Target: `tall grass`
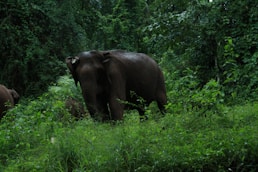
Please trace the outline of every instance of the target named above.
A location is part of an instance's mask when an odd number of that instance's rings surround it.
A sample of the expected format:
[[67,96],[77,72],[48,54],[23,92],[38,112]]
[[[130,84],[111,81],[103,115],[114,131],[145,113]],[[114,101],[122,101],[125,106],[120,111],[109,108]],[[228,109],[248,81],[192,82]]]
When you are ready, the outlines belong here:
[[67,77],[63,77],[58,81],[57,85],[50,87],[48,92],[37,99],[23,102],[9,113],[0,123],[0,171],[17,171],[21,172],[34,171],[60,172],[65,171],[159,171],[258,171],[258,163],[258,121],[257,117],[258,109],[258,103],[252,103],[241,106],[229,107],[224,107],[219,114],[212,111],[207,111],[208,116],[198,115],[198,111],[183,111],[174,113],[172,109],[163,117],[156,117],[160,115],[155,112],[155,105],[148,110],[149,120],[140,123],[138,114],[134,111],[127,111],[124,120],[116,123],[100,123],[87,118],[77,121],[69,114],[65,107],[64,102],[66,98],[70,96],[81,99],[79,90],[73,86],[73,81]]

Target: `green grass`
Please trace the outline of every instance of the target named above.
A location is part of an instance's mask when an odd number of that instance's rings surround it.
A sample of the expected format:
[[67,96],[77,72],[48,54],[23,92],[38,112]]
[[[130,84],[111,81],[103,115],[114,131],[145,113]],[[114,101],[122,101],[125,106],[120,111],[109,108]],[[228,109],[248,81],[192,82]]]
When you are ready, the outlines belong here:
[[[251,103],[240,106],[228,107],[221,109],[219,114],[208,110],[206,117],[198,114],[198,111],[179,111],[177,108],[177,115],[170,109],[164,118],[159,115],[154,113],[156,107],[154,105],[148,112],[149,120],[140,123],[138,114],[134,111],[127,111],[125,117],[124,121],[116,123],[103,123],[95,122],[88,118],[78,121],[73,119],[64,107],[64,101],[67,96],[71,96],[78,95],[77,89],[72,87],[73,82],[66,78],[58,82],[60,83],[55,86],[51,87],[47,93],[35,100],[21,102],[19,106],[12,110],[8,114],[0,123],[0,171],[8,172],[12,171],[16,172],[41,171],[51,172],[72,171],[78,172],[85,171],[186,171],[258,171],[258,115],[258,103]],[[72,91],[67,88],[71,88],[77,91]],[[62,85],[63,89],[59,89]]]

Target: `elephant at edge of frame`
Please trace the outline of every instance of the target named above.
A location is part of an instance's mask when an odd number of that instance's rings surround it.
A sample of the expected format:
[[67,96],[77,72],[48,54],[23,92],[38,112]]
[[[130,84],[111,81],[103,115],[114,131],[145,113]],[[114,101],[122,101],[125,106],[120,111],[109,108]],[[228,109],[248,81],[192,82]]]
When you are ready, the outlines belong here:
[[18,93],[13,89],[9,89],[5,87],[6,86],[0,84],[0,119],[5,115],[7,110],[10,108],[11,108],[18,103],[20,97]]
[[[136,109],[142,117],[144,114],[144,108],[149,105],[152,101],[156,101],[160,110],[164,115],[165,111],[165,106],[167,103],[166,91],[163,73],[156,62],[151,58],[145,54],[141,53],[129,52],[121,50],[99,51],[92,50],[94,51],[82,52],[74,57],[67,57],[65,61],[73,77],[76,87],[79,81],[81,88],[83,97],[89,112],[92,118],[104,121],[107,120],[119,120],[123,119],[123,114],[125,107],[131,109]],[[137,105],[139,101],[140,96],[144,101],[144,107],[142,107]]]

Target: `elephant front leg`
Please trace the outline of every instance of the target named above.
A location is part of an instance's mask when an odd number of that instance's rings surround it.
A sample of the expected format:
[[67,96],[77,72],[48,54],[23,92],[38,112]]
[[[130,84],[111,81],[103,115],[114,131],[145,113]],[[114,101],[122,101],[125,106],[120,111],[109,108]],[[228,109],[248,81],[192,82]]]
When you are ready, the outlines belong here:
[[125,77],[122,72],[123,70],[118,67],[116,63],[112,64],[114,63],[110,64],[107,70],[109,71],[108,74],[107,74],[110,86],[109,89],[109,106],[112,120],[122,120],[123,118],[124,106],[124,102],[126,99],[126,86]]
[[112,120],[121,120],[123,119],[123,115],[124,107],[125,106],[121,101],[121,99],[116,96],[112,96],[110,99],[109,106],[111,114]]
[[125,104],[124,104],[126,99],[125,86],[126,85],[122,83],[124,82],[117,83],[113,82],[113,87],[111,89],[110,95],[109,106],[111,114],[112,121],[113,120],[121,120],[123,119],[123,115]]

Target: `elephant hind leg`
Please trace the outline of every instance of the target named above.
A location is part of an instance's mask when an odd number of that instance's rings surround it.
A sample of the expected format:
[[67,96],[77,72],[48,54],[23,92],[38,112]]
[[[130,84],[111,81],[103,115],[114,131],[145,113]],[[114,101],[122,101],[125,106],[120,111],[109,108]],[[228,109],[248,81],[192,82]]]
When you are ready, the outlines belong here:
[[165,106],[164,105],[166,104],[163,104],[159,102],[158,101],[158,106],[162,114],[164,115],[166,112]]
[[117,120],[122,120],[123,118],[124,106],[126,106],[122,103],[121,102],[122,99],[122,101],[126,99],[124,97],[123,99],[117,98],[119,96],[111,96],[109,103],[109,106],[111,114],[111,119],[116,121]]
[[166,113],[165,105],[167,104],[167,99],[166,94],[162,92],[163,93],[158,94],[157,99],[157,103],[160,110],[163,115]]

